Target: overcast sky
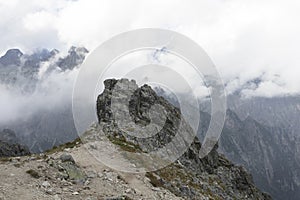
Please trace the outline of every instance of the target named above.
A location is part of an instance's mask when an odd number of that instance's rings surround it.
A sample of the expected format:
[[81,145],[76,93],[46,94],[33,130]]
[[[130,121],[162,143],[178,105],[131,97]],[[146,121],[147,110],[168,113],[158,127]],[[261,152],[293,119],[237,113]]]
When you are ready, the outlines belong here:
[[85,46],[91,51],[102,42],[119,33],[133,29],[150,27],[170,29],[186,35],[202,46],[212,59],[226,82],[230,81],[229,87],[233,88],[256,77],[260,77],[264,80],[258,89],[246,91],[250,96],[252,93],[270,96],[289,93],[296,93],[300,91],[300,58],[299,54],[300,40],[300,1],[296,0],[205,0],[89,0],[79,0],[75,1],[67,0],[0,0],[0,53],[2,54],[9,48],[19,48],[24,52],[29,52],[39,48],[54,48],[65,51],[72,45],[79,46]]

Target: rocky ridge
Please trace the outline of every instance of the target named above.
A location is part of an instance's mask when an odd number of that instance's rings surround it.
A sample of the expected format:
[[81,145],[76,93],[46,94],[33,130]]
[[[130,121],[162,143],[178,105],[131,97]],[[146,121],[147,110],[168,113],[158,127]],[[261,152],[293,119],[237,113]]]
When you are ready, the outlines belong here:
[[27,146],[20,144],[20,142],[13,131],[8,129],[4,129],[3,131],[0,131],[0,157],[1,157],[22,156],[31,154]]
[[[180,120],[180,110],[175,107],[161,97],[157,96],[150,86],[146,85],[139,88],[134,81],[130,81],[126,79],[117,80],[111,79],[104,82],[105,88],[102,94],[98,96],[97,105],[97,111],[99,122],[103,126],[103,130],[106,135],[111,138],[112,142],[119,141],[116,143],[126,146],[127,143],[138,147],[144,152],[148,152],[161,147],[170,142],[175,133],[178,120]],[[201,144],[196,137],[189,149],[173,164],[163,169],[153,172],[146,173],[154,186],[165,188],[177,195],[189,199],[196,199],[206,194],[208,198],[219,199],[270,199],[270,196],[261,192],[254,186],[252,178],[243,167],[234,165],[223,156],[217,152],[217,145],[209,155],[201,160],[198,155]],[[114,86],[124,88],[135,88],[134,94],[131,98],[129,105],[129,109],[131,117],[135,122],[146,125],[149,120],[149,113],[146,113],[152,105],[158,104],[164,107],[167,112],[166,122],[162,130],[154,136],[146,139],[134,138],[119,128],[116,123],[111,108],[111,100],[113,91],[123,91],[119,89]],[[126,93],[119,92],[118,96],[123,97]]]

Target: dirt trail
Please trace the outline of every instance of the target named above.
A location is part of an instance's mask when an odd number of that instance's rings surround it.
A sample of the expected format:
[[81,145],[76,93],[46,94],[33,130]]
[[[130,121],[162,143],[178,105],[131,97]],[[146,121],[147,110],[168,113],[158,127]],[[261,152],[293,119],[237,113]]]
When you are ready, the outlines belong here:
[[[121,199],[125,197],[131,199],[175,199],[173,200],[182,199],[177,197],[169,191],[161,188],[156,188],[151,185],[148,178],[143,174],[136,174],[122,173],[109,168],[97,161],[83,145],[77,145],[76,147],[45,155],[40,155],[28,156],[17,158],[3,159],[0,163],[0,200],[17,200],[21,199],[28,200],[39,200],[43,199],[60,200],[78,199],[89,200],[117,198]],[[70,154],[74,159],[76,164],[88,177],[84,183],[73,183],[70,181],[58,178],[61,172],[51,165],[59,161],[61,154]],[[29,170],[33,170],[37,172],[40,177],[36,178],[26,172]]]

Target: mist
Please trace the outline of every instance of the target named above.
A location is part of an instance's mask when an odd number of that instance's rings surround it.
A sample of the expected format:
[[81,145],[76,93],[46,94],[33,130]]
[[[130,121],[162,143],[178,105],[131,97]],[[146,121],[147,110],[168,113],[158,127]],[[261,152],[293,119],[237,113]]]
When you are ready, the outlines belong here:
[[[1,95],[0,102],[0,129],[10,129],[14,131],[22,143],[29,147],[32,152],[41,152],[60,144],[71,141],[78,136],[75,127],[72,114],[72,98],[73,86],[79,71],[80,64],[82,63],[88,51],[84,48],[71,47],[67,53],[60,53],[56,50],[51,51],[43,49],[36,50],[29,54],[20,54],[20,50],[15,50],[22,56],[13,58],[6,53],[0,60],[8,60],[11,64],[5,65],[0,62],[0,91]],[[15,65],[14,63],[20,63]]]
[[0,124],[5,124],[10,123],[14,121],[20,120],[24,120],[29,117],[39,112],[43,112],[52,110],[59,110],[71,102],[71,98],[73,83],[75,79],[77,72],[76,68],[75,70],[64,72],[53,72],[46,77],[44,77],[36,83],[36,88],[33,93],[25,94],[20,89],[16,88],[8,88],[7,85],[0,85],[0,91],[1,95],[0,102],[0,109],[3,114],[0,115]]
[[[300,5],[298,1],[288,0],[283,4],[278,1],[240,1],[236,0],[192,1],[188,4],[183,4],[179,1],[167,0],[163,2],[157,1],[130,0],[125,2],[121,1],[107,1],[83,0],[71,1],[67,0],[61,1],[28,1],[25,6],[21,0],[0,1],[0,28],[2,37],[0,39],[1,44],[0,52],[4,53],[8,48],[17,47],[29,52],[38,47],[57,48],[65,51],[70,45],[84,46],[92,51],[103,42],[115,35],[129,30],[152,27],[174,30],[187,36],[198,43],[208,54],[216,65],[227,88],[229,94],[234,93],[236,89],[259,77],[264,77],[257,87],[247,87],[243,93],[245,97],[259,96],[268,97],[287,95],[298,95],[300,91],[299,74],[299,63],[298,54],[300,26],[298,22]],[[12,17],[11,13],[16,13]]]

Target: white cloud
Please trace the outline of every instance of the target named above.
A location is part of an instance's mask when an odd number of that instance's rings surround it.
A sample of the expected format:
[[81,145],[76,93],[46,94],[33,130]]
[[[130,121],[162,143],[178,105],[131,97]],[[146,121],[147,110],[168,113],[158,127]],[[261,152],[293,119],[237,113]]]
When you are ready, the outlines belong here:
[[33,0],[24,2],[20,0],[0,0],[0,26],[1,36],[0,41],[1,45],[0,52],[4,52],[7,48],[19,47],[25,50],[30,50],[40,47],[56,48],[65,50],[71,45],[83,45],[91,50],[102,42],[119,33],[136,28],[152,27],[165,28],[181,32],[199,43],[209,54],[218,68],[223,78],[227,82],[239,77],[242,83],[263,74],[273,75],[278,73],[283,84],[271,83],[267,80],[255,91],[249,93],[258,95],[284,93],[294,93],[300,91],[300,80],[297,76],[300,72],[298,49],[300,45],[298,37],[300,33],[299,12],[300,2],[296,0],[289,0],[285,1],[269,0],[262,1],[256,0],[247,0],[243,1],[237,0],[192,0],[188,1],[172,0],[125,0],[104,0],[100,1],[94,0],[61,1]]
[[[31,117],[38,113],[50,111],[57,111],[63,109],[71,104],[72,92],[73,85],[76,77],[78,73],[78,68],[74,68],[72,71],[68,70],[64,72],[57,71],[53,71],[49,74],[40,77],[39,81],[37,82],[35,90],[31,93],[24,93],[21,89],[17,87],[13,88],[4,84],[0,84],[0,91],[1,95],[0,102],[0,109],[2,114],[0,116],[0,125],[4,125],[12,122],[16,122],[19,120],[26,120]],[[46,65],[51,65],[51,63],[43,63]],[[24,83],[20,83],[20,85],[26,84],[26,80]]]

